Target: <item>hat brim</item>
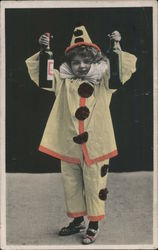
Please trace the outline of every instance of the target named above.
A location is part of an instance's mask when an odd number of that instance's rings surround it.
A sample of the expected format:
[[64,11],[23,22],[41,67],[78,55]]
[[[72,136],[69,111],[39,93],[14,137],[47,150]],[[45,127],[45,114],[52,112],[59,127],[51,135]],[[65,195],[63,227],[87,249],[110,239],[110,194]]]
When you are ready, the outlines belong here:
[[84,42],[79,42],[77,43],[76,43],[66,48],[65,53],[65,54],[72,49],[76,47],[82,46],[83,45],[90,46],[96,48],[100,53],[101,50],[96,44]]

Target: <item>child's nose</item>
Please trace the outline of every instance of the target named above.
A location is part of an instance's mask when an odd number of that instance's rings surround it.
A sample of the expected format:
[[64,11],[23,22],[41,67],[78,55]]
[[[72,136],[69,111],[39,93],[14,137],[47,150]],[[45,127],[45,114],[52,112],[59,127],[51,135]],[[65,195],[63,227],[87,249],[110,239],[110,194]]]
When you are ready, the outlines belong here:
[[80,65],[81,68],[85,67],[85,63],[83,62],[81,62]]

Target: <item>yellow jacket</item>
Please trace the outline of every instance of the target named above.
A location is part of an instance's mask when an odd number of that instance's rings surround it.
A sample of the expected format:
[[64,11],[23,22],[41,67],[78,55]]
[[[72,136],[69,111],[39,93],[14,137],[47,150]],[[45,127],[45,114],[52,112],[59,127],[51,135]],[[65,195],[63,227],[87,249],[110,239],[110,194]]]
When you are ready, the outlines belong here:
[[[109,81],[107,73],[103,74],[100,84],[94,85],[87,81],[79,79],[61,79],[60,74],[58,70],[54,70],[54,78],[52,82],[52,89],[46,89],[55,92],[56,98],[48,119],[42,138],[39,148],[40,151],[67,162],[74,163],[80,163],[82,155],[83,154],[87,165],[88,165],[114,157],[118,154],[116,145],[110,111],[109,107],[112,95],[115,90],[109,89]],[[121,82],[124,84],[136,70],[136,57],[129,53],[122,51],[118,51],[119,57],[119,69]],[[39,86],[39,52],[26,60],[26,62],[31,79]],[[78,93],[78,88],[84,83],[88,84],[94,88],[93,94],[89,98],[81,97]],[[76,117],[76,110],[80,107],[86,107],[89,109],[89,115],[87,119],[83,120],[78,120]],[[85,142],[81,144],[75,143],[74,138],[85,133],[88,137]]]

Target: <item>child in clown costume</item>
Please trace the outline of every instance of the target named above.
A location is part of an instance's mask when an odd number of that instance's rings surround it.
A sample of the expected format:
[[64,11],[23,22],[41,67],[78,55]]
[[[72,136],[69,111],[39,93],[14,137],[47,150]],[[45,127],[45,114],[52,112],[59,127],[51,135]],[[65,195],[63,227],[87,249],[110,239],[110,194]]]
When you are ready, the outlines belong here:
[[[118,155],[109,107],[112,95],[117,89],[129,79],[136,69],[136,57],[129,53],[122,51],[119,44],[121,37],[118,31],[113,32],[110,36],[110,40],[114,41],[113,55],[117,55],[117,57],[112,56],[108,59],[102,55],[100,48],[92,42],[84,26],[79,26],[74,29],[71,44],[65,51],[66,61],[60,66],[59,71],[54,69],[54,77],[52,81],[52,86],[49,90],[55,93],[56,99],[48,119],[39,148],[40,151],[57,158],[61,159],[61,166],[67,211],[67,215],[73,219],[71,223],[59,231],[59,236],[65,236],[84,231],[85,227],[84,216],[87,215],[89,222],[88,227],[82,241],[83,244],[89,244],[94,242],[98,234],[99,230],[98,222],[105,218],[104,203],[108,192],[106,186],[107,180],[109,159]],[[39,86],[39,52],[26,60],[26,62],[31,79]],[[42,35],[39,40],[40,45],[48,45],[48,36]],[[115,63],[117,59],[119,64]]]

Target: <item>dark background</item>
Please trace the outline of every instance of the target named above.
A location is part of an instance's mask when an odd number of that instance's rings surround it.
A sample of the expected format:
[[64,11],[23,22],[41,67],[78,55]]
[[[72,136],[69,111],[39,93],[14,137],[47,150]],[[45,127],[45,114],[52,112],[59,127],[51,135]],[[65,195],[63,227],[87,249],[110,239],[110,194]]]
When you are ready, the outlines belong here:
[[6,116],[6,168],[7,172],[60,172],[60,161],[42,153],[37,151],[49,113],[54,102],[54,94],[40,89],[30,79],[25,64],[25,60],[39,50],[38,39],[41,34],[50,31],[54,36],[52,47],[54,52],[55,66],[57,69],[62,62],[65,49],[70,43],[74,27],[79,22],[85,25],[88,32],[93,42],[99,45],[105,54],[108,47],[107,33],[108,34],[117,29],[122,35],[121,46],[123,50],[134,54],[138,57],[137,66],[137,71],[129,81],[118,91],[113,95],[111,105],[111,110],[119,155],[110,161],[110,171],[114,172],[144,170],[152,170],[153,166],[153,64],[152,51],[153,47],[152,34],[152,8],[148,7],[142,8],[119,8],[81,8],[73,9],[69,8],[51,9],[6,9]]

